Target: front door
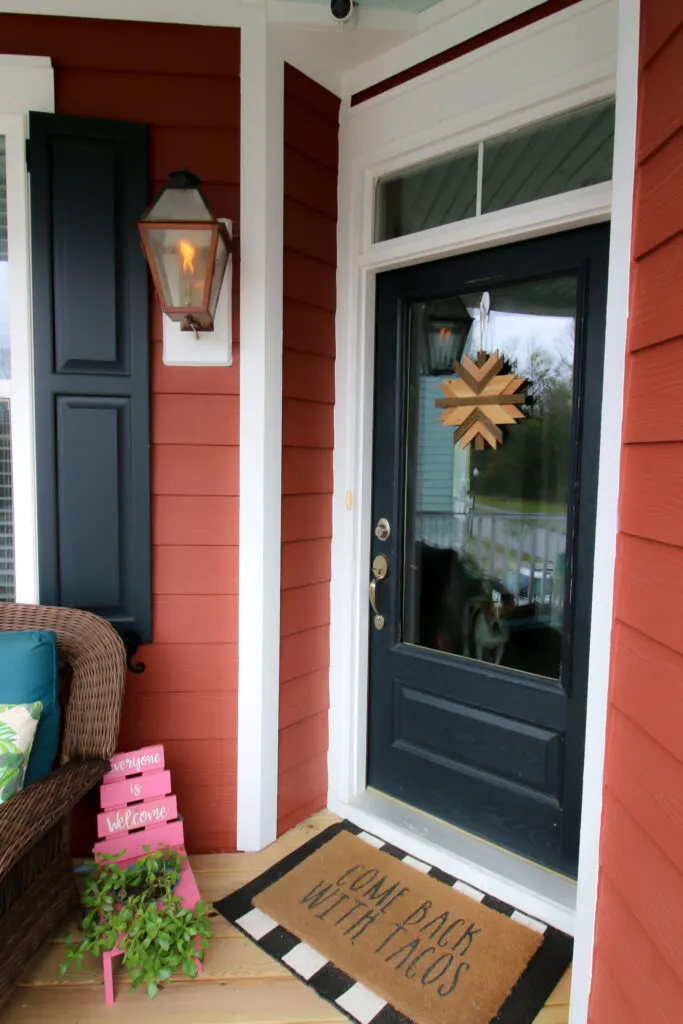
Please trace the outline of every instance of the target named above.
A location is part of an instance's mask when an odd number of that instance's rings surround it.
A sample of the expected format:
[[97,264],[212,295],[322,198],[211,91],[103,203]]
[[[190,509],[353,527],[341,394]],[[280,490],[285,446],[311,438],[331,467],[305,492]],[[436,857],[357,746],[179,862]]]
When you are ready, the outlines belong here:
[[577,873],[602,379],[609,228],[602,225],[386,273],[378,277],[375,383],[368,760],[369,786],[526,857],[571,875]]

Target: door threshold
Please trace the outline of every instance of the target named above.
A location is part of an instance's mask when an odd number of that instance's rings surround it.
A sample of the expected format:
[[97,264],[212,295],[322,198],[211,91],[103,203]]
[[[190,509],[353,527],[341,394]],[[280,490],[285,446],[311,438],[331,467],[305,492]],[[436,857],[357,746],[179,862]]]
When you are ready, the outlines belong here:
[[574,934],[576,901],[576,882],[376,791],[369,789],[350,802],[330,799],[329,809],[367,831],[475,887],[568,934]]

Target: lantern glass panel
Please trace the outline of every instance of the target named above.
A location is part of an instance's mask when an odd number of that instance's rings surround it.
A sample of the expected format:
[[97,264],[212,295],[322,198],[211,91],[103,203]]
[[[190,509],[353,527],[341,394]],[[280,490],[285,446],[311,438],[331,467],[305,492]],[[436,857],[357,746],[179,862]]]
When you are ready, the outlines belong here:
[[211,290],[209,302],[209,309],[212,316],[214,316],[217,306],[229,254],[225,239],[223,233],[219,230],[217,241],[214,275],[211,285]]
[[146,233],[163,293],[165,305],[171,308],[196,309],[205,305],[207,277],[211,277],[213,270],[211,258],[212,240],[215,233],[215,226],[203,228],[180,226],[176,228],[148,229]]
[[163,191],[146,216],[144,221],[213,221],[212,215],[198,189],[188,189],[168,188]]

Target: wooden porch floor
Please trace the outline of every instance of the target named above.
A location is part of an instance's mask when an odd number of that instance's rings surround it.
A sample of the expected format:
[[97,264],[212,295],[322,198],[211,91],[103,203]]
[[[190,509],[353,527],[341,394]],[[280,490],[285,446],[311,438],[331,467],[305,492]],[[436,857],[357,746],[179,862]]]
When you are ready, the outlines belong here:
[[[182,1022],[189,1024],[325,1024],[347,1020],[227,923],[218,915],[214,920],[214,938],[208,950],[201,980],[185,981],[170,986],[151,1002],[143,991],[132,994],[126,990],[126,976],[116,972],[116,1003],[111,1009],[104,1006],[101,964],[90,959],[80,972],[69,973],[65,979],[58,978],[57,968],[62,958],[62,938],[57,938],[47,946],[32,968],[22,979],[0,1015],[1,1024],[120,1024],[160,1024]],[[337,819],[323,811],[286,834],[260,854],[209,855],[191,857],[200,892],[209,903],[244,884]],[[568,1024],[569,970],[536,1020],[535,1024]]]

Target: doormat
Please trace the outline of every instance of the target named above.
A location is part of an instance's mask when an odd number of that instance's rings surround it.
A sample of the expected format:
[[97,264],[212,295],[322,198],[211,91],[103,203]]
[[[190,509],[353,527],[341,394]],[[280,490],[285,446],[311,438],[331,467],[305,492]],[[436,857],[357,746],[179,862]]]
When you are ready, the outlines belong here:
[[331,826],[243,888],[214,904],[221,914],[352,1020],[367,1024],[531,1024],[572,960],[571,938],[361,830],[346,822]]

